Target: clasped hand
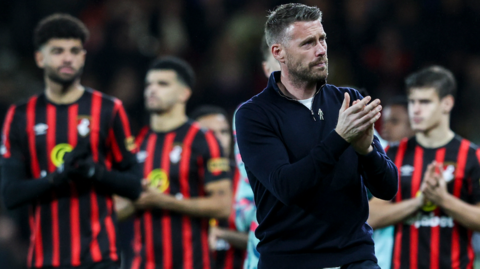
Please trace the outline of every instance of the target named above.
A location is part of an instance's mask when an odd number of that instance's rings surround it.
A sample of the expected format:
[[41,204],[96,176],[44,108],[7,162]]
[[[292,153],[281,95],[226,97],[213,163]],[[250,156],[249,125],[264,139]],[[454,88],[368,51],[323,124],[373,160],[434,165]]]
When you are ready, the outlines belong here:
[[345,93],[343,102],[339,112],[339,116],[336,128],[335,129],[338,134],[349,143],[350,143],[357,153],[363,155],[367,154],[373,150],[372,146],[374,131],[374,124],[381,116],[380,112],[382,108],[380,100],[376,99],[369,104],[371,98],[369,95],[361,100],[355,100],[350,107],[350,94]]
[[434,161],[427,167],[421,187],[421,191],[425,199],[424,203],[429,201],[441,207],[445,198],[448,193],[445,179],[443,177],[443,164]]
[[63,162],[61,166],[56,170],[52,173],[48,175],[49,180],[51,184],[58,187],[72,180],[85,180],[83,179],[99,180],[103,171],[103,167],[99,164],[94,161],[91,152],[89,143],[81,143],[73,149],[73,151],[65,153],[63,157]]

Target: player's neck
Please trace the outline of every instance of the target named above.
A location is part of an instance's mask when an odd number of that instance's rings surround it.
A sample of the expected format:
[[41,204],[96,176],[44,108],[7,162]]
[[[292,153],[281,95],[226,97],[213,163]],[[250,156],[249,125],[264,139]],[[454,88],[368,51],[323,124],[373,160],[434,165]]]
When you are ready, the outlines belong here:
[[291,98],[298,100],[302,100],[310,98],[314,96],[316,89],[317,83],[313,83],[302,81],[300,81],[290,74],[289,74],[287,69],[283,70],[282,68],[281,75],[281,81],[277,83],[278,86],[282,93]]
[[45,92],[47,99],[53,103],[58,104],[70,104],[75,102],[80,99],[86,89],[80,84],[80,79],[75,80],[72,84],[66,86],[55,82],[47,78],[45,80],[46,85]]
[[150,126],[153,131],[158,132],[168,132],[174,130],[182,125],[189,120],[186,115],[185,110],[185,105],[179,105],[172,108],[172,109],[166,112],[158,113],[151,113],[150,122]]
[[440,125],[427,131],[421,132],[417,132],[415,135],[417,142],[422,146],[426,148],[436,148],[444,146],[448,143],[454,138],[455,134],[450,128],[448,124],[440,124]]

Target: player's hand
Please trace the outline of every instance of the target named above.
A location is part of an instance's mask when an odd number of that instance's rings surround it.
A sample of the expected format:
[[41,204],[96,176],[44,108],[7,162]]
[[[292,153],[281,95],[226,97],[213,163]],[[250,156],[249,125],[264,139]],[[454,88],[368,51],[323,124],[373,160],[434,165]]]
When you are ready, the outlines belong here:
[[[368,96],[361,100],[354,102],[350,107],[350,94],[344,93],[345,97],[339,112],[339,116],[336,128],[335,129],[338,134],[349,143],[351,143],[359,139],[364,142],[365,138],[361,138],[367,130],[380,118],[382,107],[379,98],[368,104],[372,97]],[[360,143],[357,146],[365,146],[364,143]],[[363,149],[360,151],[364,152]],[[369,144],[370,147],[371,142]]]
[[134,203],[135,207],[138,209],[143,210],[153,208],[163,208],[164,205],[173,199],[175,199],[173,196],[166,194],[160,192],[157,188],[153,187],[148,187],[147,189],[142,192],[140,196]]
[[215,250],[217,249],[217,243],[220,238],[222,231],[218,226],[210,226],[209,233],[209,238],[208,238],[210,250],[214,251]]
[[424,195],[426,200],[430,201],[439,206],[442,206],[445,198],[449,195],[446,187],[446,182],[443,177],[443,165],[434,161],[428,165],[427,170],[425,173],[424,180],[425,184],[423,184],[422,188],[422,192]]
[[71,173],[76,169],[75,165],[78,161],[88,157],[90,153],[83,147],[77,147],[70,152],[65,153],[63,157],[63,162],[61,166],[57,168],[57,170],[47,176],[51,184],[57,187],[62,185],[69,181],[72,177]]

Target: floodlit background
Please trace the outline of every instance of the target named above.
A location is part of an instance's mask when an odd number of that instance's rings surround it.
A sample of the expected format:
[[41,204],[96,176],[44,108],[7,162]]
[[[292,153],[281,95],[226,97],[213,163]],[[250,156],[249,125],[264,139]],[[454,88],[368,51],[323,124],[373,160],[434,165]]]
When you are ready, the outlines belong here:
[[[261,56],[259,48],[267,11],[287,1],[270,0],[89,0],[1,0],[0,6],[0,123],[9,105],[43,90],[42,72],[34,65],[32,35],[34,26],[42,18],[55,12],[66,12],[80,18],[90,30],[91,36],[86,46],[88,53],[83,78],[83,84],[119,98],[123,101],[135,130],[147,122],[142,98],[145,70],[152,60],[162,55],[177,55],[191,63],[197,73],[197,82],[188,110],[202,104],[212,104],[222,106],[232,114],[238,105],[263,89],[267,83],[260,66]],[[391,96],[403,94],[403,80],[406,75],[428,65],[439,64],[453,71],[458,81],[459,92],[452,120],[452,127],[457,133],[480,144],[480,125],[478,119],[480,112],[480,0],[307,0],[302,2],[309,5],[317,5],[324,12],[323,25],[328,35],[329,83],[341,86],[346,85],[365,89],[374,97],[386,102]],[[0,217],[0,267],[13,269],[24,268],[29,227],[16,224],[23,215],[16,211],[10,213],[14,218]]]

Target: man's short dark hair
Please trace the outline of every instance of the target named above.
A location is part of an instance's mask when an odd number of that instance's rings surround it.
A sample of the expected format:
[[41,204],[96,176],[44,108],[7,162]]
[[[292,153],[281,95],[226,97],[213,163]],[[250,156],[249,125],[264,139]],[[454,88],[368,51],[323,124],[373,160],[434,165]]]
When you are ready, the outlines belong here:
[[34,42],[35,50],[38,50],[51,39],[55,38],[64,39],[80,39],[83,45],[88,39],[89,35],[89,31],[85,25],[78,19],[68,14],[56,13],[45,18],[40,21],[36,27],[34,31]]
[[278,6],[275,10],[271,11],[267,18],[265,26],[265,36],[268,46],[272,46],[272,45],[277,43],[281,43],[285,41],[285,31],[289,26],[295,22],[300,21],[311,21],[322,20],[322,13],[319,8],[297,3],[290,3]]
[[171,56],[167,56],[159,59],[154,62],[151,66],[148,71],[157,70],[170,70],[174,71],[177,75],[178,80],[185,85],[192,89],[195,81],[195,74],[191,66],[185,61],[179,58]]
[[270,49],[270,47],[266,42],[265,36],[262,37],[262,38],[260,47],[262,55],[262,58],[264,62],[268,61],[269,58],[271,54]]
[[434,88],[437,92],[440,99],[448,95],[455,97],[457,88],[457,84],[454,76],[451,71],[443,67],[439,66],[430,66],[408,76],[405,81],[406,85],[407,95],[412,88]]
[[404,107],[408,112],[408,98],[407,100],[406,96],[400,95],[396,95],[398,96],[393,96],[393,97],[389,99],[385,106],[392,106],[396,105]]
[[190,113],[190,118],[194,120],[197,120],[202,117],[210,115],[215,115],[220,114],[224,116],[228,121],[228,115],[226,111],[222,108],[218,106],[210,105],[202,105]]

